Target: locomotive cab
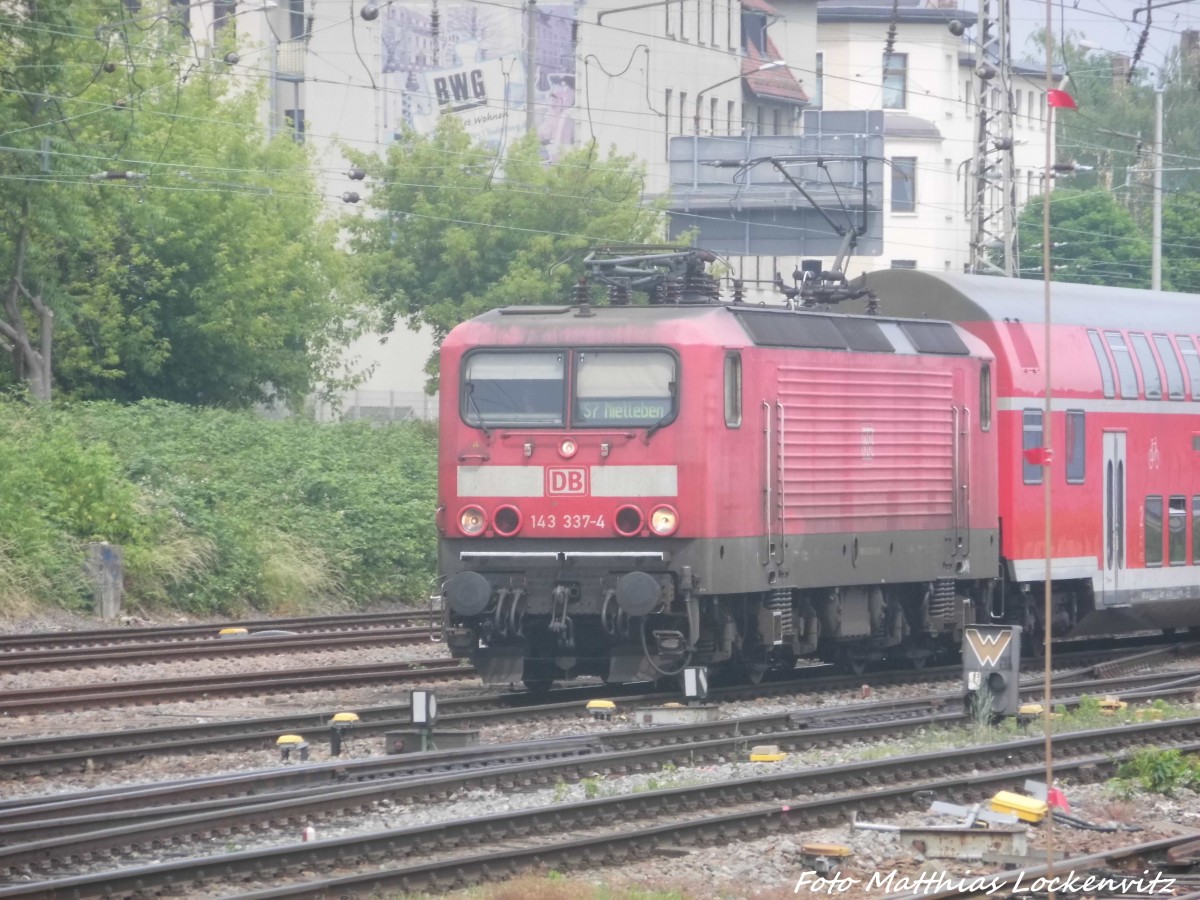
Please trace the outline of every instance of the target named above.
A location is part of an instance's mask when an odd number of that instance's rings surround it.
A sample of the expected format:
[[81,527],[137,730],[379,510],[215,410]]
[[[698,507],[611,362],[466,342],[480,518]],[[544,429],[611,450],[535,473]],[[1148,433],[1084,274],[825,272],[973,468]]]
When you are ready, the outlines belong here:
[[[443,419],[443,448],[454,448],[442,466],[442,569],[452,652],[472,659],[486,682],[527,682],[539,687],[568,674],[590,674],[621,681],[635,680],[646,656],[668,656],[687,639],[666,629],[637,635],[629,625],[671,605],[679,585],[667,563],[680,522],[678,466],[663,463],[674,451],[669,432],[680,413],[681,358],[673,347],[650,343],[633,345],[614,335],[609,344],[587,345],[557,338],[515,346],[497,334],[494,344],[459,348],[453,339],[442,355],[451,382],[442,392],[460,401]],[[524,314],[521,327],[566,313],[542,310]],[[651,655],[640,645],[643,638],[656,647]],[[510,322],[513,310],[497,315]]]

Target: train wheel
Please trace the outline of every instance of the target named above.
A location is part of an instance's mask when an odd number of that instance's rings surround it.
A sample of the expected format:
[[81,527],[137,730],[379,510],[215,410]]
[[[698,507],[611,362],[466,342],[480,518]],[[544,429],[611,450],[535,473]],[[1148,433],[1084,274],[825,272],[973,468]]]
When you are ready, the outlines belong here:
[[867,656],[847,650],[842,653],[840,663],[843,668],[852,675],[860,675],[864,673],[867,667],[869,660]]
[[532,658],[525,661],[523,676],[523,683],[528,690],[533,693],[544,694],[549,692],[552,686],[555,674],[561,674],[550,660],[542,658]]

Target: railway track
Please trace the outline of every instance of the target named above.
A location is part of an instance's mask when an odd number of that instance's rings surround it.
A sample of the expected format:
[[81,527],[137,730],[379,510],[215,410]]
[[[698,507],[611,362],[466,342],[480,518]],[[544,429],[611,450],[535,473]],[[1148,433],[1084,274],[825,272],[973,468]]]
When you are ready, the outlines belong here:
[[66,649],[25,650],[0,653],[0,671],[76,670],[101,665],[134,665],[262,655],[363,648],[368,647],[431,643],[434,633],[431,628],[406,626],[380,627],[350,632],[330,632],[296,633],[278,630],[217,640],[173,640],[168,643],[137,643],[109,646]]
[[[968,716],[952,705],[958,696],[936,696],[731,719],[687,725],[632,729],[511,746],[480,747],[446,753],[367,759],[123,789],[6,803],[0,809],[0,846],[0,871],[52,870],[66,859],[131,847],[263,828],[296,821],[317,822],[382,803],[429,802],[470,789],[488,788],[519,791],[611,772],[657,771],[665,764],[689,766],[744,757],[752,743],[766,740],[792,751],[893,737],[921,728],[965,724]],[[1196,689],[1199,676],[1147,689],[1143,678],[1133,683],[1158,696]],[[1078,701],[1065,686],[1055,696],[1069,706]],[[1131,687],[1114,681],[1108,688]]]
[[321,668],[317,671],[287,670],[126,682],[83,684],[7,691],[0,699],[0,716],[13,716],[59,710],[90,709],[99,706],[123,706],[275,692],[299,692],[353,686],[436,682],[474,677],[474,669],[456,659],[428,659],[398,662]]
[[[274,692],[304,691],[395,682],[443,681],[471,677],[474,671],[466,661],[447,658],[380,664],[321,668],[320,673],[294,669],[238,675],[216,675],[187,678],[81,684],[7,691],[0,699],[0,717],[86,708],[140,705],[223,696],[238,696]],[[1090,650],[1059,654],[1060,665],[1106,660],[1111,665],[1148,665],[1174,655],[1195,651],[1198,645],[1175,643],[1147,650],[1132,657],[1127,655],[1112,659],[1113,650]],[[815,666],[801,669],[748,689],[765,695],[807,677],[829,677],[828,689],[860,685],[864,675],[825,676],[832,667]],[[873,673],[870,678],[886,678],[888,684],[958,677],[962,668],[953,665],[902,672]],[[240,641],[227,642],[234,653]],[[266,649],[278,650],[280,645],[270,644]]]
[[191,640],[220,641],[220,630],[228,628],[244,628],[250,631],[288,631],[305,634],[314,633],[361,632],[377,628],[422,627],[429,625],[429,612],[425,610],[401,610],[385,613],[279,618],[177,626],[117,628],[79,631],[59,631],[0,635],[0,655],[31,650],[65,649],[110,646],[133,643],[164,642]]
[[[844,820],[851,813],[870,816],[888,815],[931,797],[970,803],[999,788],[1013,787],[1044,772],[1042,737],[977,747],[657,790],[333,839],[39,881],[0,887],[0,896],[123,896],[168,887],[175,891],[226,886],[243,896],[316,896],[360,890],[441,891],[538,865],[597,865],[664,848],[729,842],[779,830],[820,827]],[[1056,771],[1086,777],[1108,772],[1127,752],[1146,745],[1171,746],[1190,752],[1200,749],[1200,719],[1136,724],[1054,737]],[[342,871],[349,865],[371,869],[365,874],[312,880],[312,874]],[[173,832],[162,820],[157,824],[162,840]],[[280,876],[298,877],[311,879],[279,885]],[[252,895],[248,890],[261,885],[266,889]]]
[[[152,727],[100,733],[0,740],[0,775],[15,777],[110,767],[125,761],[157,754],[194,754],[198,748],[220,751],[270,746],[281,733],[299,733],[315,744],[328,740],[330,716],[336,709],[309,714]],[[678,698],[674,692],[644,692],[645,685],[619,686],[592,685],[559,689],[546,704],[530,693],[474,693],[458,696],[439,694],[440,722],[444,725],[479,725],[537,720],[580,713],[585,701],[602,697],[620,700],[625,707],[669,702]],[[859,688],[862,676],[820,674],[815,670],[806,677],[758,685],[720,688],[710,692],[711,699],[725,701],[764,696],[783,696],[800,692],[838,693]],[[1090,679],[1090,691],[1118,690],[1129,681],[1105,682],[1096,679],[1169,661],[1180,648],[1166,647],[1099,662],[1091,666],[1062,672],[1055,676],[1061,686]],[[410,726],[411,711],[407,703],[355,709],[361,720],[352,733],[359,739]],[[960,667],[942,668],[892,673],[889,684],[907,684],[961,677]],[[1039,673],[1030,673],[1025,684],[1030,696],[1041,682]],[[1150,673],[1144,682],[1163,679]],[[154,702],[153,690],[143,702]]]

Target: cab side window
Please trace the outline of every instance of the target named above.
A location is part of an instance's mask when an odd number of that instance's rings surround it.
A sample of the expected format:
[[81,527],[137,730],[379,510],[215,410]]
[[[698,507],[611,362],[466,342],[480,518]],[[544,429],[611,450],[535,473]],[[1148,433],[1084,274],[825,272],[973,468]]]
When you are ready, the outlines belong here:
[[736,353],[726,354],[724,366],[724,412],[726,425],[730,428],[740,427],[742,420],[742,371],[740,354]]

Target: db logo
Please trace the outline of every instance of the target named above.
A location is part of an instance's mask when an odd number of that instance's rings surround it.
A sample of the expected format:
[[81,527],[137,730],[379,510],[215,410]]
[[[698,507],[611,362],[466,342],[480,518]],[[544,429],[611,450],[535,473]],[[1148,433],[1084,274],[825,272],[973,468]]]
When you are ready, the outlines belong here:
[[547,468],[547,493],[553,495],[585,495],[587,491],[587,473],[585,468]]

